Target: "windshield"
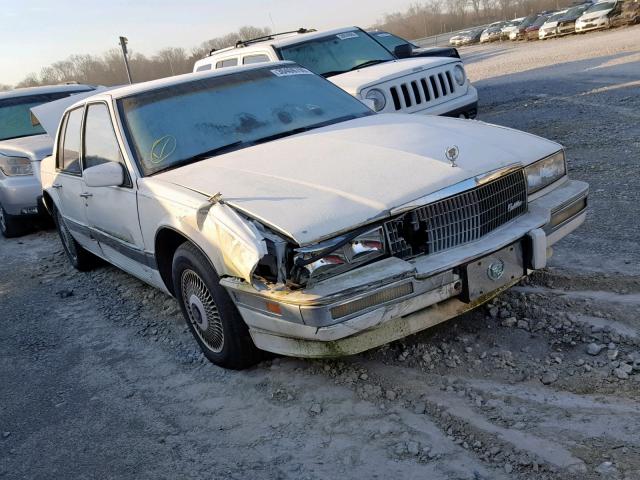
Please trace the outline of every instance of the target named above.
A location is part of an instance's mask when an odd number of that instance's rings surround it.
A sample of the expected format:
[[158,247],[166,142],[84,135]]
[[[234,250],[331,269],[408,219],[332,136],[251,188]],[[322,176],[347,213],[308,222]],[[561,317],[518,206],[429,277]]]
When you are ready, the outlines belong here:
[[400,37],[394,35],[387,32],[371,32],[369,33],[385,47],[389,50],[393,52],[396,47],[401,45],[408,44],[415,48],[419,48],[417,46],[406,40]]
[[281,57],[285,60],[291,60],[322,76],[328,77],[378,63],[394,60],[394,56],[385,48],[363,31],[356,30],[336,34],[311,40],[280,48]]
[[566,15],[566,12],[562,12],[564,13],[559,13],[552,16],[545,21],[547,22],[556,22],[565,15]]
[[539,16],[537,14],[533,14],[526,17],[525,18],[520,25],[521,28],[525,28],[532,25],[536,20]]
[[129,143],[143,172],[148,175],[231,151],[327,125],[373,114],[371,110],[349,94],[305,69],[295,65],[273,66],[200,79],[134,95],[118,100],[118,105]]
[[583,13],[587,8],[586,6],[578,6],[570,9],[564,14],[564,18],[570,18],[574,17]]
[[613,9],[615,2],[603,2],[594,5],[588,9],[585,13],[590,13],[600,11]]
[[72,92],[59,92],[50,94],[30,95],[4,99],[0,100],[0,140],[4,140],[43,134],[47,132],[36,122],[32,122],[30,108],[69,96]]
[[549,18],[550,17],[542,16],[541,16],[530,26],[535,27],[539,27],[546,22]]

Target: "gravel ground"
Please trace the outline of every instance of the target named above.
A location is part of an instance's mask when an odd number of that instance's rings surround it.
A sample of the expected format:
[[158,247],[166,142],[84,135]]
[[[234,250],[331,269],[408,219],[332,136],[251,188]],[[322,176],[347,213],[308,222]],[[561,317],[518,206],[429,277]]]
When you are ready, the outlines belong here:
[[477,47],[464,50],[469,74],[479,88],[482,120],[542,134],[566,144],[573,176],[592,183],[592,212],[584,227],[561,243],[550,267],[476,312],[371,352],[335,361],[308,361],[275,357],[245,372],[227,372],[204,361],[180,317],[175,301],[108,265],[83,275],[69,268],[54,232],[41,232],[9,241],[0,238],[0,329],[0,479],[171,478],[279,479],[372,478],[487,479],[640,479],[640,326],[639,216],[640,110],[640,27],[550,41]]

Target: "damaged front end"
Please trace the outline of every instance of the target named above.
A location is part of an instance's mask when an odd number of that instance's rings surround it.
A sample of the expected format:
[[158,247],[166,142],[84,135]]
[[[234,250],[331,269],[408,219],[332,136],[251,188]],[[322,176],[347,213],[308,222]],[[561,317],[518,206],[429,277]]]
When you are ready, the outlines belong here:
[[460,314],[486,301],[520,280],[531,271],[545,266],[551,245],[579,226],[585,219],[588,184],[568,180],[564,171],[535,168],[531,167],[512,169],[490,177],[469,190],[464,182],[460,186],[463,190],[445,197],[439,194],[422,205],[412,205],[374,223],[311,245],[300,246],[293,239],[221,202],[215,202],[206,216],[212,237],[219,243],[221,260],[226,269],[221,280],[248,326],[254,342],[261,349],[292,356],[323,357],[357,353],[419,331]]

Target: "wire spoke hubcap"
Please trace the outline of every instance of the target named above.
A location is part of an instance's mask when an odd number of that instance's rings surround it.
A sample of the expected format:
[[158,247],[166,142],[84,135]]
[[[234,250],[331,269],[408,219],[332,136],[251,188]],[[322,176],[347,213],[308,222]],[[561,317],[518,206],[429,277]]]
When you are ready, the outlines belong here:
[[218,309],[207,286],[197,273],[187,268],[182,274],[181,281],[182,296],[189,319],[194,328],[194,330],[202,342],[212,351],[216,353],[221,352],[224,345],[224,336],[222,323]]

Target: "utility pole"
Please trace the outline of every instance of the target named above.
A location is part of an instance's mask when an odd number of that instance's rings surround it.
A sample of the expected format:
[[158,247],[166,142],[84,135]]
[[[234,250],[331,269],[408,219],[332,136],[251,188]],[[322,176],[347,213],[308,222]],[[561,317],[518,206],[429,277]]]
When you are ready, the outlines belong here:
[[132,81],[130,69],[128,61],[127,53],[127,46],[128,40],[126,37],[120,36],[119,38],[121,47],[122,49],[125,66],[129,84],[130,84],[134,83]]

